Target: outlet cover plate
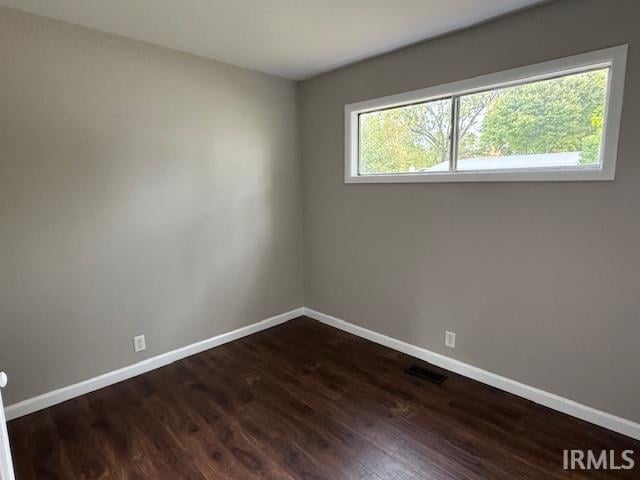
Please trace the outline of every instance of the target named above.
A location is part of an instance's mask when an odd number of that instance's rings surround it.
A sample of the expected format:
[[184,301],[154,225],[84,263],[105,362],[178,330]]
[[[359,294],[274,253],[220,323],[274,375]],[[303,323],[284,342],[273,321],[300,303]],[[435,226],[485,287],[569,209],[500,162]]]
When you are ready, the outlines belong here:
[[455,348],[456,340],[456,335],[454,332],[446,331],[445,334],[445,346],[449,347],[450,348]]
[[134,336],[134,351],[137,353],[146,350],[146,344],[145,337],[144,335]]

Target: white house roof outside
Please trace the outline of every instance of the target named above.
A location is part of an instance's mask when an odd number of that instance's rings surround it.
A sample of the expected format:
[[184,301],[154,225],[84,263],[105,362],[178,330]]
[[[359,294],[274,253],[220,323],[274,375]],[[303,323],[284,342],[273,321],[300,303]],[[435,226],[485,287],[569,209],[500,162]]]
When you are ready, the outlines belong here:
[[[469,170],[516,169],[533,168],[566,167],[575,166],[579,165],[581,152],[562,152],[558,153],[530,154],[503,156],[489,156],[475,157],[464,159],[458,159],[457,164],[458,170]],[[448,171],[450,162],[446,161],[425,169],[417,170],[421,172],[433,172]]]

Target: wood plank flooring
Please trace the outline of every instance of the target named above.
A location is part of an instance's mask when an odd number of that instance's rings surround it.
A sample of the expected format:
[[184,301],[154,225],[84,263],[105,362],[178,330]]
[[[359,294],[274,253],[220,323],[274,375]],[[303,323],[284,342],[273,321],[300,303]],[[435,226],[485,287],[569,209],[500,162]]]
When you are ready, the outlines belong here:
[[640,478],[638,465],[634,470],[571,472],[562,470],[562,452],[564,448],[633,450],[640,461],[640,443],[454,374],[439,386],[402,373],[415,359],[302,317],[293,321],[175,363],[155,371],[13,421],[9,425],[18,480],[89,479],[170,480],[243,479],[364,480],[512,480]]

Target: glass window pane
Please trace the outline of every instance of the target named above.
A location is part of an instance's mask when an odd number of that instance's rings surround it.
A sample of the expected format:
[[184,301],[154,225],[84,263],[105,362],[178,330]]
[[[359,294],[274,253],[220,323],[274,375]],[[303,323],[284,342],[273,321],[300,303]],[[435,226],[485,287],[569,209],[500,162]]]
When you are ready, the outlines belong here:
[[451,120],[451,98],[446,99],[359,114],[359,174],[416,173],[431,171],[449,171]]
[[600,152],[609,68],[577,74],[460,97],[459,133],[457,169],[462,171],[469,170],[485,170],[535,168],[591,167],[600,165]]

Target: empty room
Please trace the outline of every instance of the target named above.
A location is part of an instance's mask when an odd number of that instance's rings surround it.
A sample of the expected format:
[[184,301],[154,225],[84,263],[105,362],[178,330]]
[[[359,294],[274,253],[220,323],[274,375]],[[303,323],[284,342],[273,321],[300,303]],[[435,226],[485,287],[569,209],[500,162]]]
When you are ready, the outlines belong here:
[[539,480],[640,479],[640,1],[627,0],[0,0],[0,480]]

